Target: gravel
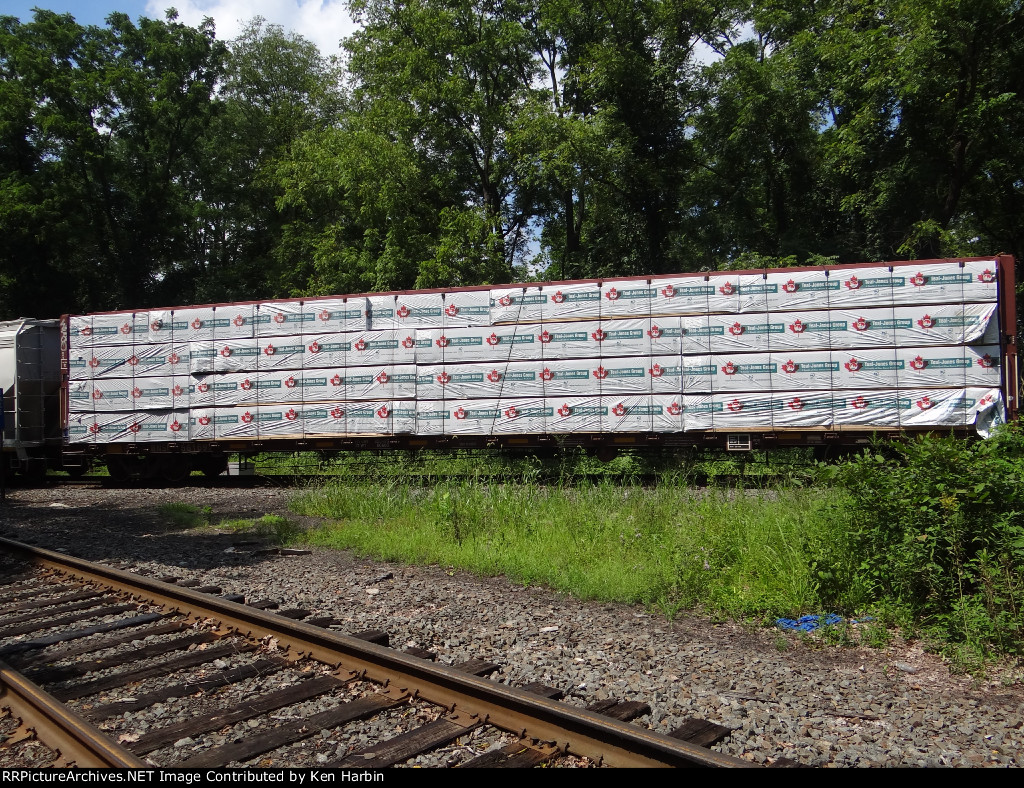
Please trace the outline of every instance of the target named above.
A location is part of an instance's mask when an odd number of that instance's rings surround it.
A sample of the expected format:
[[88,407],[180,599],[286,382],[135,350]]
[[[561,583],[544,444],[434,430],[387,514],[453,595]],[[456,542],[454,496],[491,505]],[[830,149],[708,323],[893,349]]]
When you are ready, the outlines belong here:
[[[808,766],[1024,766],[1024,688],[1009,676],[986,680],[951,674],[940,658],[896,637],[886,649],[829,646],[797,635],[694,616],[678,616],[672,621],[644,607],[586,602],[540,588],[516,586],[500,578],[480,578],[443,567],[415,567],[369,561],[347,552],[319,550],[297,555],[278,555],[211,528],[181,529],[157,514],[159,504],[185,501],[212,510],[211,522],[280,513],[309,527],[317,522],[287,512],[288,491],[259,489],[117,490],[60,487],[42,490],[11,490],[0,510],[0,534],[92,560],[123,561],[132,569],[159,577],[171,575],[255,599],[274,599],[284,608],[303,608],[318,616],[335,616],[338,631],[385,630],[395,648],[414,646],[435,651],[443,664],[481,657],[503,666],[491,679],[517,685],[538,681],[565,690],[567,703],[586,705],[608,698],[647,701],[653,712],[634,723],[666,734],[690,718],[705,719],[732,728],[732,734],[714,749],[762,764],[784,757]],[[410,704],[339,731],[325,731],[246,765],[320,765],[341,757],[381,730],[402,731],[433,717],[431,708]],[[114,733],[128,737],[199,712],[205,700],[200,697],[174,700],[104,723]],[[488,732],[466,737],[430,757],[411,760],[409,766],[452,764],[505,743],[499,734]],[[153,755],[154,761],[179,759],[246,733],[245,721],[233,730],[179,741]],[[286,671],[232,691],[269,690],[295,678]],[[315,714],[337,699],[331,695],[278,715]],[[258,656],[232,658],[232,667]]]

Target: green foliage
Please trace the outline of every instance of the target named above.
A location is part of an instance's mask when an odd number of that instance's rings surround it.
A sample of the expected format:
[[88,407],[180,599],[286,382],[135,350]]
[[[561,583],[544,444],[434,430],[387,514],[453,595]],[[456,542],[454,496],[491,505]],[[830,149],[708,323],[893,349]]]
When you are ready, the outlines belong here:
[[182,502],[173,502],[162,504],[157,507],[158,514],[177,526],[184,528],[190,528],[208,524],[212,513],[211,506],[199,507]]
[[219,523],[218,528],[225,529],[254,536],[282,546],[298,541],[303,533],[302,528],[293,521],[278,515],[265,515],[258,519],[246,519],[224,520]]
[[948,437],[924,437],[904,443],[880,444],[838,467],[824,470],[823,477],[848,491],[850,527],[841,543],[817,547],[814,566],[824,600],[848,608],[885,603],[918,620],[922,632],[943,641],[965,644],[977,651],[1019,652],[1022,646],[1024,545],[1024,431],[1016,424],[1002,427],[991,440],[976,443]]

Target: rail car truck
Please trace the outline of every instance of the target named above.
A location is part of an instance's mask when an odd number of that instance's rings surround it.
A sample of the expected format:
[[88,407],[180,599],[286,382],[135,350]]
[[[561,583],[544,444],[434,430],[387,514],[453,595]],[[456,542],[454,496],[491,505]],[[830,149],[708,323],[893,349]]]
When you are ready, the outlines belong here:
[[0,323],[0,386],[5,390],[5,446],[23,471],[59,462],[74,471],[101,457],[116,477],[137,474],[174,480],[197,470],[221,473],[230,453],[314,450],[510,447],[539,452],[580,445],[605,458],[622,449],[698,446],[745,450],[786,446],[851,447],[885,436],[931,431],[987,435],[995,425],[1016,415],[1018,380],[1015,343],[1014,260],[1005,256],[720,272],[365,294],[70,315],[57,320]]

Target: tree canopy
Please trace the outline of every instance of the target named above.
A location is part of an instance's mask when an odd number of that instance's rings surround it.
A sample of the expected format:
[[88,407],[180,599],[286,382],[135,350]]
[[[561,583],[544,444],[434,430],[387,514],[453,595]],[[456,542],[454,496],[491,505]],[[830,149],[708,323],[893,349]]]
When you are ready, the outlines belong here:
[[878,260],[1010,253],[1024,258],[1024,143],[1016,132],[1024,119],[1024,14],[1019,0],[602,0],[350,0],[358,31],[343,42],[341,58],[325,57],[311,42],[257,17],[233,41],[220,41],[210,19],[197,27],[115,13],[101,26],[83,26],[69,15],[37,10],[31,20],[0,19],[0,318],[271,297],[562,278],[638,275],[762,264]]

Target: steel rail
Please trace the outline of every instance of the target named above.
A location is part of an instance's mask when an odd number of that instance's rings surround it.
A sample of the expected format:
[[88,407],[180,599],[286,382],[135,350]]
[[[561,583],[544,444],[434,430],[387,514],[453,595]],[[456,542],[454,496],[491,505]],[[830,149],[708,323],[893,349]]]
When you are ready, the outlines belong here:
[[0,660],[0,707],[8,707],[13,715],[19,718],[23,729],[34,731],[36,739],[58,754],[54,765],[88,768],[152,768],[150,764],[124,749],[86,720],[28,679]]
[[608,767],[751,767],[750,763],[661,734],[440,665],[372,643],[183,588],[0,537],[0,545],[29,556],[33,562],[78,579],[116,586],[121,590],[199,621],[216,620],[224,630],[257,639],[273,637],[291,658],[311,658],[335,667],[340,675],[366,679],[517,734],[524,738],[553,743],[563,753],[585,757]]

